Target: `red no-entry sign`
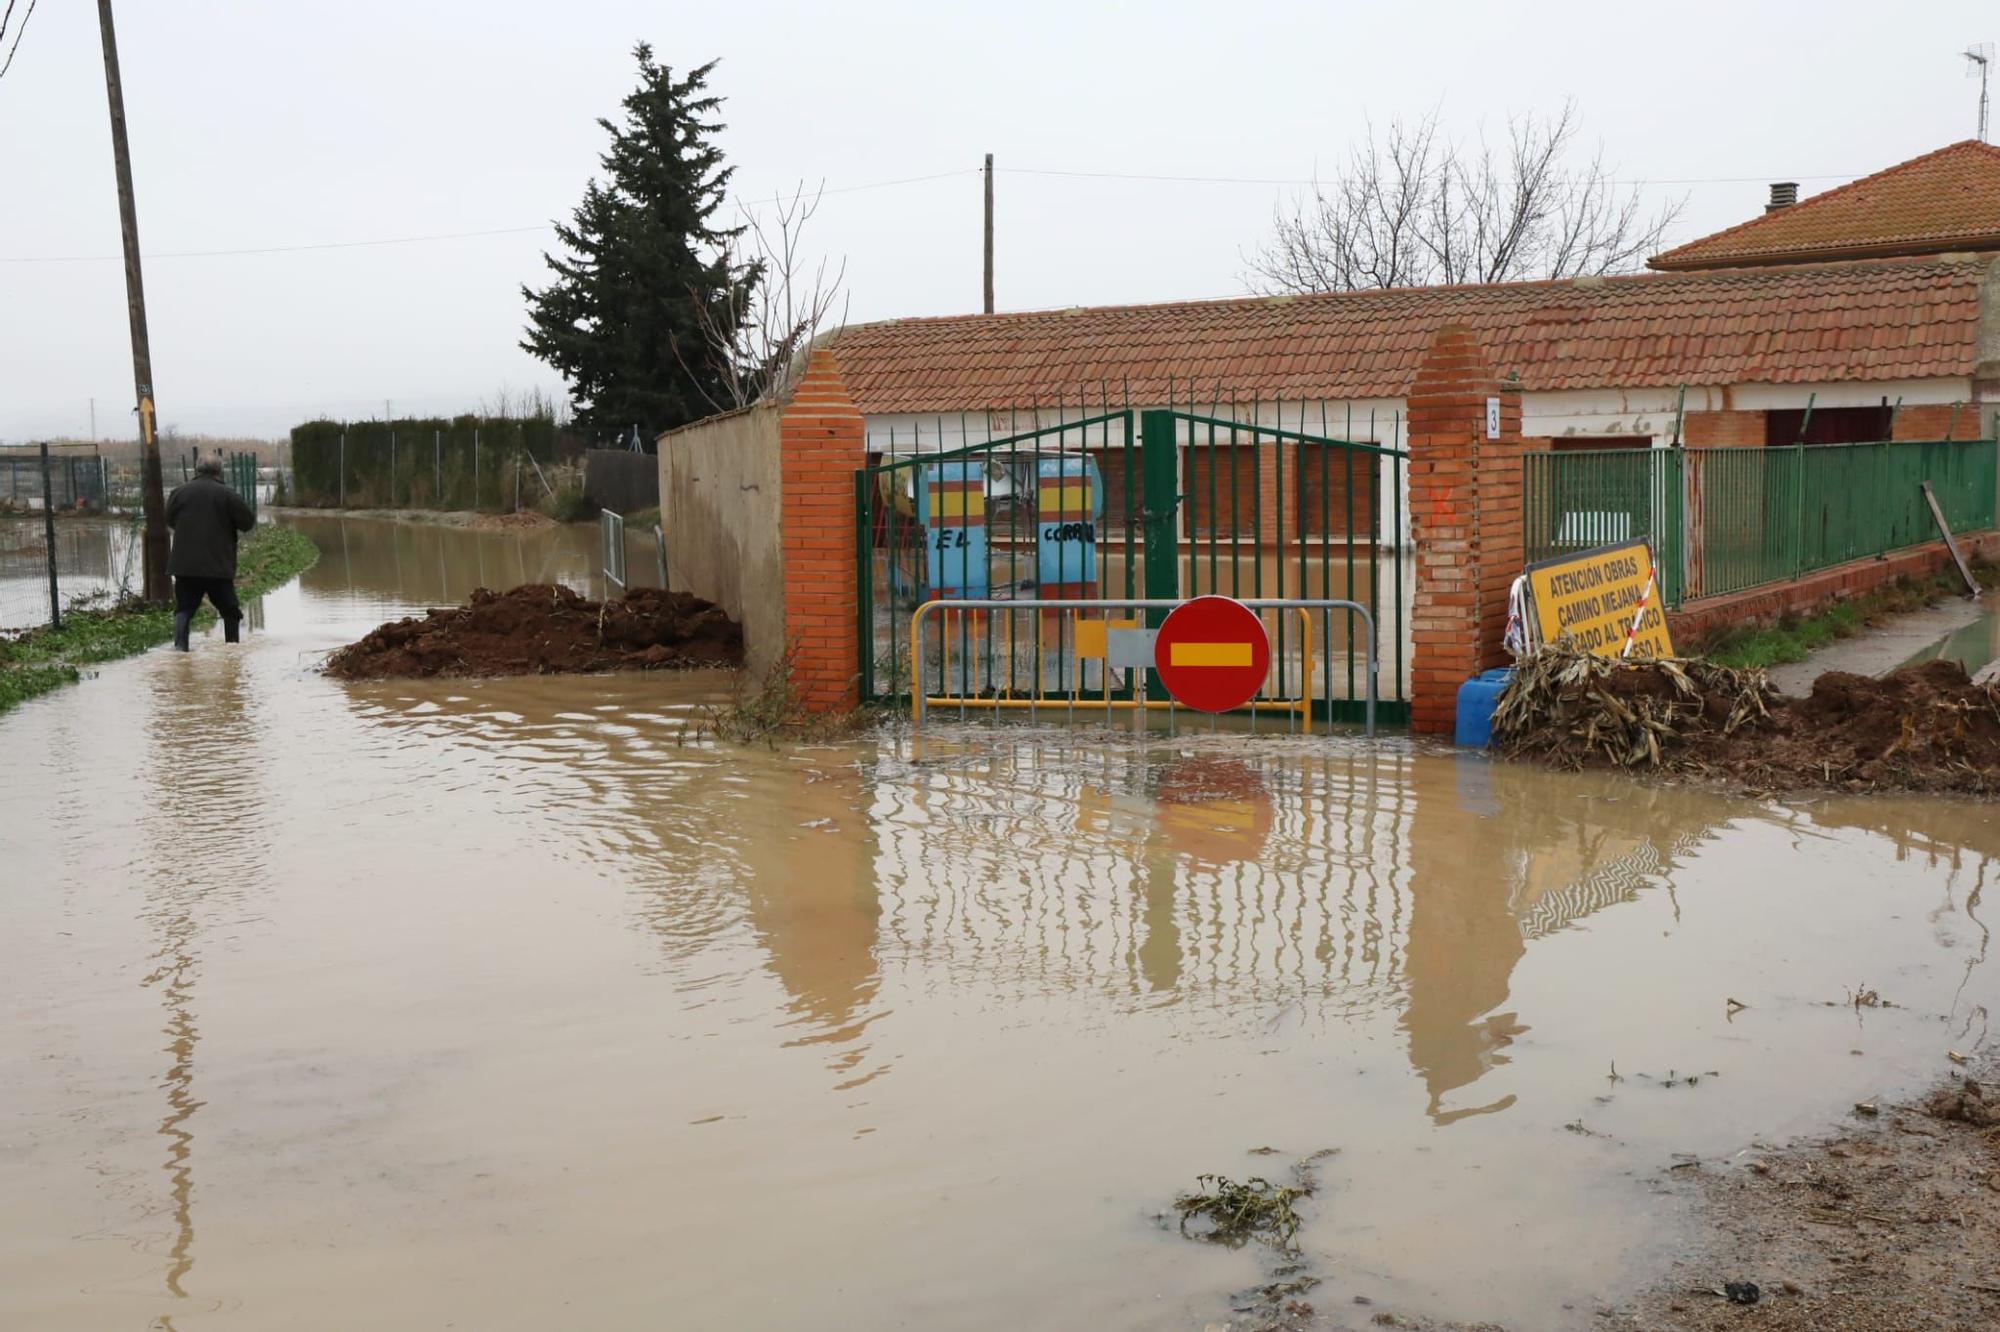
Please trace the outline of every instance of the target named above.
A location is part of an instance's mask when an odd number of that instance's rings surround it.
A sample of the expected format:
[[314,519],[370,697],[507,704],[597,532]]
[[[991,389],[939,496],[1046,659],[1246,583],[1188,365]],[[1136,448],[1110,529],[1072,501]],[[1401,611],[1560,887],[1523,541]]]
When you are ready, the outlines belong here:
[[1228,597],[1211,595],[1194,598],[1173,610],[1159,628],[1155,643],[1155,666],[1167,690],[1181,704],[1200,711],[1225,712],[1245,705],[1260,691],[1269,669],[1270,651],[1268,636],[1259,616],[1241,603]]

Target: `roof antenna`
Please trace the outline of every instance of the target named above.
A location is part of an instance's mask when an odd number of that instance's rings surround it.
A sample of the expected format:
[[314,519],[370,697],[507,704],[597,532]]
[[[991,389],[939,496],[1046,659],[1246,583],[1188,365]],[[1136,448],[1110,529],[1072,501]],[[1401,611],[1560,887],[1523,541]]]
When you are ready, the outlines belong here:
[[1995,49],[1992,41],[1973,44],[1962,53],[1967,60],[1966,77],[1979,77],[1981,84],[1981,89],[1978,107],[1978,140],[1985,143],[1988,137],[1989,95],[1989,76]]

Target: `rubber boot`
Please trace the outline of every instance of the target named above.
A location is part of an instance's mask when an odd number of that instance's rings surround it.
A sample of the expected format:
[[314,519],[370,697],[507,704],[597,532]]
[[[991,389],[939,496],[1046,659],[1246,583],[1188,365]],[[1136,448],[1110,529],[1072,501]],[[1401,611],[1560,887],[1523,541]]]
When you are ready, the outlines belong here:
[[190,650],[190,637],[191,613],[177,612],[174,617],[174,632],[173,645],[176,650],[186,652]]
[[224,642],[232,644],[240,643],[240,627],[241,623],[240,619],[224,620]]

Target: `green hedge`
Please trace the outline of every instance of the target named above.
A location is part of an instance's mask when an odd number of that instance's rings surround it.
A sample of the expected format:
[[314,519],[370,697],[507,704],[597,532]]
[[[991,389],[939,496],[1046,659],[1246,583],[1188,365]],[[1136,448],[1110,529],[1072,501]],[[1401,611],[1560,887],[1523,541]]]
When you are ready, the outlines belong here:
[[293,480],[291,502],[304,507],[407,508],[503,512],[515,508],[517,465],[522,504],[529,504],[543,492],[528,459],[545,466],[556,459],[558,426],[548,419],[486,418],[468,415],[455,418],[417,418],[347,422],[324,420],[305,423],[291,430]]

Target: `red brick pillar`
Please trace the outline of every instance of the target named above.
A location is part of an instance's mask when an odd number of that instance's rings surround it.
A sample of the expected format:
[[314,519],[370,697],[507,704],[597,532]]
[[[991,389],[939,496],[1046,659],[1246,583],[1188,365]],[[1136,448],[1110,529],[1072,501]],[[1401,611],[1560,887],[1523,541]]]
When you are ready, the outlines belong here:
[[[1417,558],[1415,602],[1412,613],[1412,730],[1445,735],[1453,730],[1457,687],[1478,671],[1507,662],[1502,641],[1508,588],[1522,565],[1520,393],[1517,384],[1497,379],[1471,331],[1455,324],[1439,331],[1417,373],[1407,404],[1408,478],[1412,532]],[[1487,439],[1487,402],[1496,397],[1501,405],[1498,438]]]
[[785,634],[793,659],[793,683],[808,708],[814,711],[846,710],[857,704],[859,667],[855,617],[857,601],[854,472],[865,463],[864,419],[850,397],[830,352],[814,351],[805,376],[790,399],[780,423],[781,534],[784,568]]

